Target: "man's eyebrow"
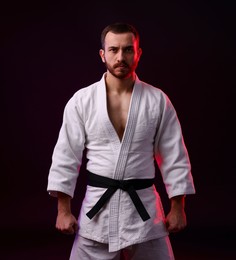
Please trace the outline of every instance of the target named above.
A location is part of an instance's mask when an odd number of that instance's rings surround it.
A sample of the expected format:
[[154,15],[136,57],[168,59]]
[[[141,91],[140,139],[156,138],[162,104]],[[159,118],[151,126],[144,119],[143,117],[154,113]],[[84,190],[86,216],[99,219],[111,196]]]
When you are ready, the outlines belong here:
[[134,48],[134,45],[128,45],[123,48]]
[[[134,45],[129,45],[121,47],[123,49],[130,48],[134,48]],[[119,46],[110,46],[107,48],[119,48]]]

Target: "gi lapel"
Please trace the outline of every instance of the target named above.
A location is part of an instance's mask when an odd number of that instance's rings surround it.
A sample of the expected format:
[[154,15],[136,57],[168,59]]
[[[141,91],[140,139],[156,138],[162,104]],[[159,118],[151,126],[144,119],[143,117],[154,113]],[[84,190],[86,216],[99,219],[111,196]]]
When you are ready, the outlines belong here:
[[123,179],[125,167],[130,145],[132,141],[133,135],[136,125],[138,114],[139,106],[142,90],[142,84],[139,80],[137,76],[131,98],[130,103],[128,115],[125,130],[123,137],[122,142],[120,142],[119,138],[109,118],[107,107],[107,101],[105,81],[103,76],[100,82],[98,89],[97,95],[99,114],[100,119],[99,120],[110,142],[112,149],[115,154],[117,159],[115,165],[115,169],[113,175],[113,179]]
[[[123,137],[122,142],[120,142],[119,138],[108,116],[107,107],[106,91],[104,75],[98,90],[98,100],[99,118],[101,123],[104,128],[106,134],[110,141],[111,146],[116,158],[115,167],[113,175],[113,178],[120,180],[124,178],[125,169],[126,163],[128,157],[130,145],[132,141],[133,136],[136,125],[139,109],[139,105],[141,97],[142,91],[142,83],[139,81],[137,75],[130,102],[129,110],[125,130]],[[119,203],[121,190],[119,188],[113,195],[110,199],[109,214],[109,250],[113,251],[119,249],[119,225],[118,221],[119,217]]]
[[136,80],[131,98],[130,103],[129,111],[125,129],[119,152],[119,155],[116,164],[114,175],[114,179],[120,179],[120,180],[124,178],[124,175],[126,163],[129,151],[130,145],[132,141],[133,136],[136,125],[138,115],[140,99],[141,99],[142,88],[142,84],[136,78]]

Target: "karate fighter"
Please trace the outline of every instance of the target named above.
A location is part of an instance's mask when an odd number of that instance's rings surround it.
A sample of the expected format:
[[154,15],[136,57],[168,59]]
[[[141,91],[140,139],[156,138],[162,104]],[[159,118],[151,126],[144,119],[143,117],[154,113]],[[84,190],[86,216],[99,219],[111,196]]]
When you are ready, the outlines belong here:
[[[174,107],[167,95],[160,89],[140,80],[135,72],[143,50],[139,46],[139,34],[134,26],[124,23],[116,23],[107,26],[102,32],[101,37],[102,47],[99,52],[102,62],[106,65],[106,70],[99,81],[78,90],[70,99],[65,106],[62,124],[52,157],[52,163],[49,172],[47,190],[51,196],[58,197],[58,213],[55,227],[60,231],[67,234],[76,234],[70,256],[70,260],[92,260],[125,259],[166,260],[175,259],[169,237],[170,232],[178,232],[186,227],[185,198],[187,194],[195,194],[195,190],[189,157],[183,137],[180,124]],[[77,182],[83,155],[83,151],[86,151],[87,162],[86,169],[88,180],[84,199],[77,220],[71,211],[71,200],[74,195],[75,187],[82,184]],[[165,216],[162,205],[161,199],[154,185],[155,169],[155,159],[159,167],[170,202],[170,212]]]

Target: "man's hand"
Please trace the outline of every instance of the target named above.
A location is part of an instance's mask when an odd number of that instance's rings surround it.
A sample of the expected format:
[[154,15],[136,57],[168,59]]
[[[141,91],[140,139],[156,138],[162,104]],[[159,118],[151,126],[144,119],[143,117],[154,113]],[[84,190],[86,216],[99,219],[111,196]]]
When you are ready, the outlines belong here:
[[171,232],[178,232],[182,230],[186,227],[187,223],[186,216],[184,208],[185,201],[184,200],[184,196],[177,196],[172,198],[171,199],[171,209],[169,213],[166,218],[166,226],[168,231]]
[[71,212],[71,198],[69,195],[59,192],[58,193],[58,213],[56,223],[56,228],[61,232],[65,234],[73,234],[77,232],[78,228],[78,224],[76,219],[72,213]]
[[71,213],[63,212],[58,212],[56,223],[56,229],[65,234],[73,234],[77,232],[78,228],[78,224],[76,219]]

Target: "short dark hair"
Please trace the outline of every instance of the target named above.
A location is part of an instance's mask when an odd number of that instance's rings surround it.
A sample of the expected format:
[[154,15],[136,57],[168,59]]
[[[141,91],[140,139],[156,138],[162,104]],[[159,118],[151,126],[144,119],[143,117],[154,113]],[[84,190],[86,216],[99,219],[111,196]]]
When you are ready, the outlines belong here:
[[105,38],[107,33],[110,32],[117,34],[130,32],[134,34],[135,39],[137,40],[138,46],[139,46],[140,37],[139,33],[136,28],[132,25],[128,23],[121,22],[118,22],[111,24],[105,27],[102,32],[101,35],[101,45],[104,50]]

